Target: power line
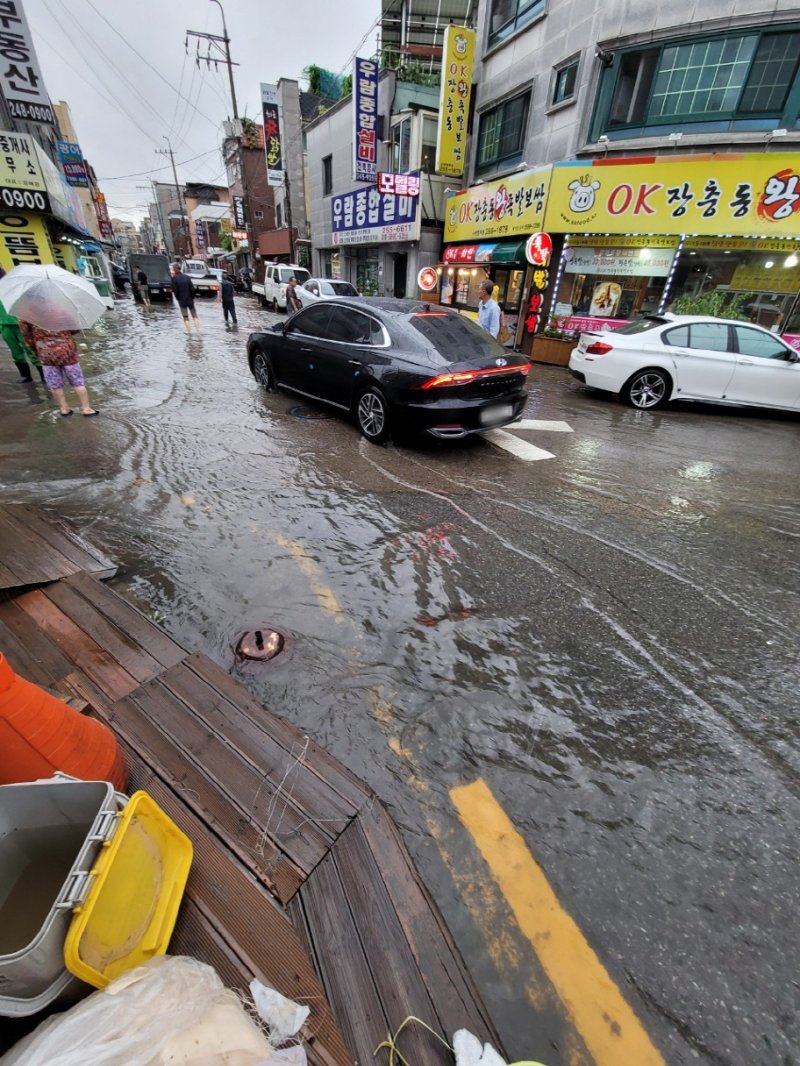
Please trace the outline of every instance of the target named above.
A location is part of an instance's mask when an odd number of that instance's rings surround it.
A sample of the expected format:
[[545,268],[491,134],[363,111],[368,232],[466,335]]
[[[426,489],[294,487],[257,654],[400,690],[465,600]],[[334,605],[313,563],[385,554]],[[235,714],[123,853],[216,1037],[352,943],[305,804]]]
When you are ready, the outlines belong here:
[[[179,96],[186,99],[178,89],[170,82],[164,76],[143,54],[137,50],[119,30],[102,14],[91,0],[86,0],[87,4],[109,27],[142,62],[158,76],[160,80]],[[196,107],[192,105],[197,114],[216,127],[220,124],[202,112]]]
[[[130,174],[108,177],[98,177],[98,182],[103,182],[115,180],[122,180],[135,177],[147,176],[151,174],[160,172],[165,169],[170,169],[169,165],[162,167],[158,167],[139,172],[134,172]],[[179,166],[183,166],[220,150],[216,147],[206,151],[177,164]]]

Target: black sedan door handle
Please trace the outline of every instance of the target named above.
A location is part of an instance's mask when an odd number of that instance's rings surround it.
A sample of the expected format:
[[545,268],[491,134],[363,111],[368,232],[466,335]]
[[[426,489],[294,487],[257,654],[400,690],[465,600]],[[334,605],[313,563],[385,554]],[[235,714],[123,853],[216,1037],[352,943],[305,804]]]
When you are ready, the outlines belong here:
[[356,359],[349,359],[348,361],[349,365],[359,367],[363,366],[362,365],[361,361]]
[[315,350],[309,347],[301,347],[300,351],[303,353],[312,354]]

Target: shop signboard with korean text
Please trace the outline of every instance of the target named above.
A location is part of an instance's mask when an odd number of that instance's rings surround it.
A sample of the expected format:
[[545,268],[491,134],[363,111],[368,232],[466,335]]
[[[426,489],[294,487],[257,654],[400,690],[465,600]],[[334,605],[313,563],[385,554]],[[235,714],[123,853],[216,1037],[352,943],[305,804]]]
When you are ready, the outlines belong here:
[[664,277],[669,275],[674,258],[674,249],[660,249],[642,248],[638,249],[608,248],[593,246],[577,247],[569,246],[564,253],[565,272],[569,274]]
[[548,166],[529,170],[491,183],[473,186],[447,198],[445,209],[444,243],[464,242],[518,235],[525,236],[542,230],[552,167]]
[[233,217],[234,225],[239,229],[244,229],[246,226],[244,202],[244,198],[239,196],[232,196],[233,212]]
[[464,174],[476,35],[473,30],[451,24],[446,29],[444,38],[435,167],[436,172],[447,176],[458,177]]
[[76,143],[58,140],[57,147],[67,183],[71,186],[76,187],[88,188],[88,179],[80,146]]
[[100,233],[102,238],[113,238],[113,228],[111,224],[105,197],[103,193],[98,190],[93,193],[93,195]]
[[0,210],[0,266],[7,271],[18,265],[41,264],[53,263],[55,259],[53,251],[44,222],[38,215],[18,214]]
[[21,0],[0,0],[0,88],[12,118],[37,123],[54,124],[54,113],[42,79],[41,72]]
[[399,174],[384,172],[379,172],[377,182],[378,188],[381,193],[417,197],[420,193],[420,176],[418,172],[406,174]]
[[282,187],[284,178],[283,169],[283,156],[280,125],[280,115],[278,91],[275,85],[261,83],[262,99],[262,110],[268,185],[272,187]]
[[35,144],[30,136],[6,131],[0,131],[0,210],[34,211],[42,213],[50,211],[50,202],[47,194],[45,179],[38,161]]
[[354,61],[353,78],[354,122],[354,141],[353,174],[354,180],[374,184],[377,179],[378,111],[378,63],[372,60],[356,57]]
[[623,233],[745,235],[773,237],[800,236],[800,155],[793,153],[727,153],[716,155],[628,159],[622,165],[600,160],[554,164],[544,224],[550,232],[578,233]]
[[51,213],[74,228],[83,232],[88,233],[81,202],[76,191],[68,185],[62,173],[40,145],[35,143],[34,147],[39,165],[49,197]]
[[380,193],[376,187],[357,190],[331,198],[332,226],[332,243],[336,245],[357,244],[371,244],[419,239],[418,198]]

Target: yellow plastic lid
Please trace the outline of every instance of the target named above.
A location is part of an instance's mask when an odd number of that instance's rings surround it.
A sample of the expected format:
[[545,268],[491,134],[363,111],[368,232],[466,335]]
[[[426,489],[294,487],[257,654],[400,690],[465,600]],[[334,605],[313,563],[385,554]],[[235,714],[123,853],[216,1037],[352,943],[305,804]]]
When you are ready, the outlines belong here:
[[64,958],[68,970],[78,978],[98,988],[104,987],[119,975],[166,951],[176,920],[192,860],[192,843],[145,791],[137,791],[122,810],[119,824],[111,840],[103,845],[90,875],[90,888],[83,903],[77,906],[64,944]]

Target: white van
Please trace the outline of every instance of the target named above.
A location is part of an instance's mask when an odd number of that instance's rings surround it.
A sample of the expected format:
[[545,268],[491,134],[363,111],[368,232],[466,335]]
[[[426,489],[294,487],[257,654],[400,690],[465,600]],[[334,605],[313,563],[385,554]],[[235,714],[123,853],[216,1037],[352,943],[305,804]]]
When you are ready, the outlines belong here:
[[304,284],[310,277],[309,271],[295,264],[283,264],[267,262],[265,268],[264,283],[253,283],[252,291],[260,297],[262,305],[276,312],[280,310],[286,310],[286,289],[290,278],[293,274],[297,279],[298,285]]

